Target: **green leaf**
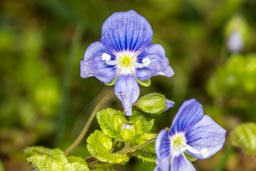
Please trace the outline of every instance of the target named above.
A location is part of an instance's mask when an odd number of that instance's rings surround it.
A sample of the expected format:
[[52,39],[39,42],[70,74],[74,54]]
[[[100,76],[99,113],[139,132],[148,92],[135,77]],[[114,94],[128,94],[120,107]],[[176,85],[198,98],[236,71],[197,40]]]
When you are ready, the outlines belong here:
[[124,124],[122,128],[121,127],[120,135],[122,139],[122,141],[129,142],[130,142],[135,139],[136,135],[136,130],[134,126],[135,125],[128,124]]
[[256,124],[254,123],[244,123],[235,128],[233,132],[231,134],[231,140],[233,145],[238,147],[242,149],[249,154],[254,155],[256,155]]
[[114,138],[119,141],[127,142],[131,142],[143,134],[146,133],[153,127],[154,121],[153,119],[148,119],[141,114],[141,113],[137,111],[133,111],[133,115],[131,116],[129,122],[126,118],[124,114],[120,111],[109,108],[107,108],[97,113],[97,119],[103,132],[107,135],[112,138]]
[[149,162],[155,162],[156,160],[156,154],[153,152],[148,150],[144,150],[140,149],[141,150],[137,150],[133,155],[144,161]]
[[236,54],[229,57],[225,65],[221,66],[219,66],[213,75],[209,80],[207,88],[208,93],[212,96],[216,98],[221,98],[226,96],[230,96],[234,98],[249,100],[250,102],[250,97],[254,98],[254,96],[253,96],[256,92],[256,76],[255,78],[256,70],[256,59],[254,54],[251,54],[244,56],[240,54]]
[[152,139],[155,139],[157,135],[158,134],[152,133],[148,133],[144,134],[138,138],[136,139],[135,143],[136,145],[143,144]]
[[102,132],[98,130],[95,131],[89,136],[87,140],[87,148],[88,150],[91,154],[93,156],[99,160],[103,162],[115,163],[119,163],[121,164],[126,163],[129,159],[129,157],[125,154],[123,154],[111,153],[113,147],[112,140],[109,136],[106,135]]
[[99,168],[93,169],[93,171],[114,171],[116,170],[111,167],[103,167]]
[[[155,162],[156,158],[155,151],[155,144],[152,142],[135,151],[132,155],[138,157],[138,158],[144,160],[142,161],[151,162]],[[149,134],[145,134],[141,136],[141,137],[136,140],[136,144],[139,145],[143,144],[155,138],[156,136],[156,134],[148,133]]]
[[97,115],[97,119],[103,132],[109,136],[118,140],[122,140],[122,137],[120,136],[120,132],[124,124],[128,122],[127,121],[123,113],[120,111],[109,108],[103,110],[98,112]]
[[88,165],[87,164],[84,159],[83,159],[79,157],[73,156],[69,156],[68,158],[68,162],[69,162],[67,166],[66,165],[66,170],[71,171],[89,171]]
[[28,157],[27,156],[27,161],[33,165],[36,168],[41,171],[65,171],[69,170],[70,171],[89,171],[89,169],[86,163],[82,158],[76,157],[70,157],[67,159],[64,154],[60,149],[50,149],[43,147],[30,147],[25,150],[25,152]]
[[148,119],[139,112],[137,111],[133,111],[133,115],[130,118],[131,123],[135,126],[136,131],[136,135],[137,137],[141,135],[150,131],[154,124],[154,119]]
[[49,149],[42,147],[31,147],[27,149],[26,148],[25,153],[28,155],[27,160],[27,161],[33,165],[38,169],[41,171],[57,171],[55,170],[61,171],[65,171],[65,164],[69,163],[68,162],[63,153],[60,149]]

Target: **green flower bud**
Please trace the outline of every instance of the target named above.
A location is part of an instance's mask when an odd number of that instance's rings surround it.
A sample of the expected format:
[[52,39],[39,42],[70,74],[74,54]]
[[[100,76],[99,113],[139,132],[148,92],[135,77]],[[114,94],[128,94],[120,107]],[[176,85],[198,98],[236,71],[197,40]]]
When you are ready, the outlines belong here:
[[134,139],[136,134],[135,129],[136,128],[132,125],[128,124],[124,124],[121,129],[120,134],[123,140],[126,141],[130,141]]
[[174,102],[170,100],[166,99],[164,95],[157,93],[151,93],[146,95],[145,95],[140,98],[136,103],[136,106],[144,112],[147,113],[155,114],[163,112],[174,106]]

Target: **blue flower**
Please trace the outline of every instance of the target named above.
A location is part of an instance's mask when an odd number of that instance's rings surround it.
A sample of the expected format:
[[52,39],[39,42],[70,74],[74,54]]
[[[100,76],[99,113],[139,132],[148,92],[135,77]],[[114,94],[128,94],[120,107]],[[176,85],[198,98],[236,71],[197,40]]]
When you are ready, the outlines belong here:
[[84,55],[84,59],[80,64],[81,69],[80,74],[82,78],[85,78],[93,76],[106,84],[111,85],[115,84],[114,91],[115,89],[115,94],[121,101],[127,115],[132,115],[132,104],[138,99],[140,91],[139,88],[138,83],[145,86],[148,83],[150,83],[150,77],[157,75],[162,75],[170,78],[174,73],[172,69],[169,65],[169,62],[165,55],[165,52],[162,46],[158,44],[151,44],[153,33],[150,25],[145,18],[135,12],[136,11],[131,10],[126,12],[118,12],[111,15],[104,23],[102,27],[102,35],[100,41],[90,44]]
[[198,159],[204,159],[208,158],[214,154],[222,148],[225,141],[225,137],[226,131],[208,116],[203,114],[203,110],[201,104],[196,101],[195,99],[191,99],[184,102],[180,108],[174,119],[170,130],[163,130],[158,134],[155,146],[157,157],[157,166],[154,171],[195,171],[195,169],[190,161],[186,160],[185,154],[192,156]]

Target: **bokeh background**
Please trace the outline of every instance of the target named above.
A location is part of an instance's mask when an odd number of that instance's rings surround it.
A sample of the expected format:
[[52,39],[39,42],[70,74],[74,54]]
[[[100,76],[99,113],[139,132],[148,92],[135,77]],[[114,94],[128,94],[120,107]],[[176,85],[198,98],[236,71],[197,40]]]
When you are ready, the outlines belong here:
[[[163,45],[175,73],[172,78],[154,77],[150,88],[141,88],[141,95],[153,91],[165,94],[170,99],[176,101],[176,106],[161,116],[156,117],[156,125],[153,131],[157,133],[161,129],[170,126],[172,119],[178,108],[185,99],[196,98],[204,105],[205,112],[215,119],[218,123],[228,130],[227,141],[224,148],[212,158],[202,161],[193,162],[198,171],[256,171],[256,158],[230,145],[229,133],[240,123],[251,122],[256,122],[256,1],[251,0],[128,0],[5,0],[0,0],[0,171],[32,171],[31,167],[27,164],[23,151],[27,146],[39,145],[51,148],[58,147],[64,150],[70,145],[79,133],[101,95],[108,87],[94,78],[81,79],[79,66],[85,50],[89,44],[100,39],[102,22],[114,12],[133,9],[148,19],[154,31],[154,38],[153,43],[159,43]],[[144,163],[134,158],[125,166],[117,166],[116,169],[124,171],[139,171],[153,170],[155,163]],[[85,140],[72,154],[84,157],[88,156]],[[114,100],[112,105],[121,110],[120,101]],[[98,125],[95,120],[90,130],[98,129]]]

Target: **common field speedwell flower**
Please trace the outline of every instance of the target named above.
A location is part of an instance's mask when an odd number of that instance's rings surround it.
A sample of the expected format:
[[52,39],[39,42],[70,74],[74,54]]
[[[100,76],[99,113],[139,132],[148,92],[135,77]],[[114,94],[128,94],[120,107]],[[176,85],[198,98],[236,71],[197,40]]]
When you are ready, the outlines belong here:
[[185,156],[185,154],[189,155],[198,159],[205,159],[211,156],[221,149],[224,143],[226,131],[208,116],[203,114],[203,110],[201,104],[196,101],[195,99],[191,99],[184,102],[180,108],[174,119],[172,124],[170,130],[163,130],[158,134],[155,146],[157,157],[157,166],[154,171],[195,171],[195,169],[189,160]]
[[139,89],[138,83],[142,85],[146,85],[151,77],[157,75],[162,75],[168,77],[172,76],[174,73],[172,69],[169,65],[169,62],[165,55],[165,52],[162,46],[158,44],[151,44],[153,33],[150,25],[145,18],[135,12],[135,11],[131,10],[126,12],[118,12],[111,15],[104,23],[102,27],[102,31],[101,40],[93,43],[88,47],[84,55],[84,59],[80,64],[81,69],[80,74],[82,78],[85,78],[93,76],[106,84],[114,85],[115,94],[121,101],[127,115],[132,115],[132,104],[138,99],[140,90]]

